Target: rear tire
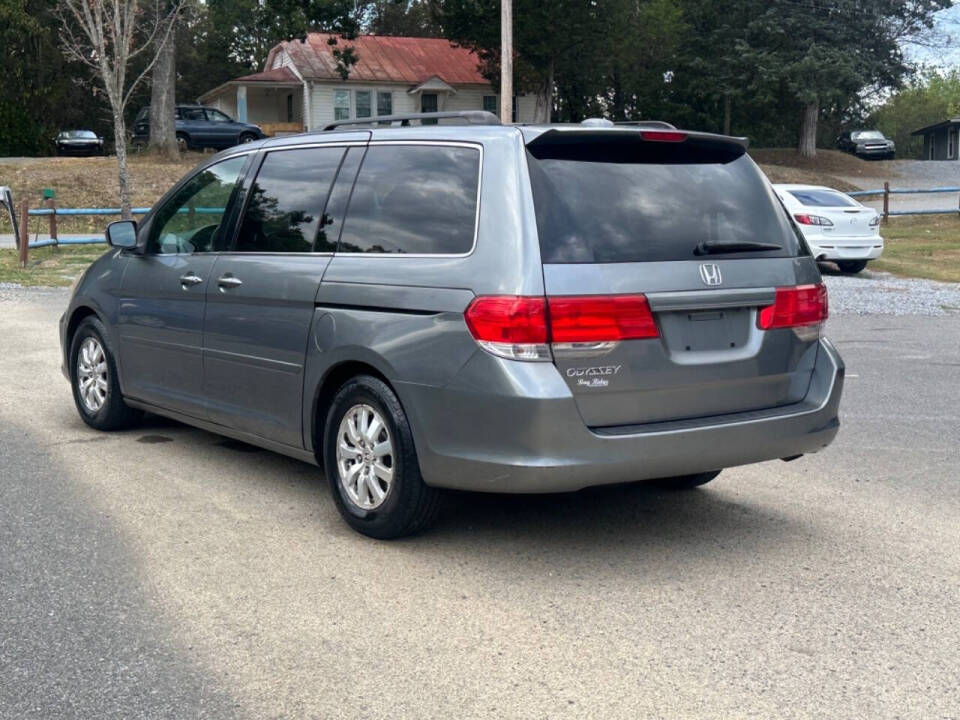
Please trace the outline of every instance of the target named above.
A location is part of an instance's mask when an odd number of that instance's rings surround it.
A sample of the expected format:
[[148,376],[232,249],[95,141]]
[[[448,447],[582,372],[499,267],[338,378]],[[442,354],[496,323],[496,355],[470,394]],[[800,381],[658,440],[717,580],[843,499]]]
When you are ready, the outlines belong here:
[[721,470],[658,479],[650,483],[662,489],[671,490],[690,490],[705,484],[713,480],[720,474]]
[[178,148],[181,152],[185,152],[190,149],[189,137],[183,133],[176,133],[176,140]]
[[867,265],[866,259],[861,261],[837,261],[836,264],[841,272],[849,274],[855,274],[861,272]]
[[82,420],[92,428],[103,431],[119,430],[133,426],[142,418],[142,412],[129,407],[123,400],[119,383],[114,351],[103,325],[99,320],[92,316],[83,320],[74,334],[71,344],[69,357],[71,382],[75,404]]
[[399,400],[388,385],[376,377],[361,375],[346,382],[334,396],[324,424],[323,456],[325,470],[338,511],[352,528],[367,536],[380,539],[392,539],[415,533],[429,526],[438,515],[440,491],[425,484],[420,471],[410,426]]

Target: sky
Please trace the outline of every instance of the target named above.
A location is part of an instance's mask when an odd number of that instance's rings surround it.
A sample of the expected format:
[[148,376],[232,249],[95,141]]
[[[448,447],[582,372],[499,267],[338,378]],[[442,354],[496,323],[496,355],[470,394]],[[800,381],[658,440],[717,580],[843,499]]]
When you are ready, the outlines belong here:
[[905,49],[907,56],[911,61],[942,67],[947,67],[960,65],[960,4],[937,14],[935,20],[935,30],[937,37],[936,47],[926,47],[915,45],[907,45]]

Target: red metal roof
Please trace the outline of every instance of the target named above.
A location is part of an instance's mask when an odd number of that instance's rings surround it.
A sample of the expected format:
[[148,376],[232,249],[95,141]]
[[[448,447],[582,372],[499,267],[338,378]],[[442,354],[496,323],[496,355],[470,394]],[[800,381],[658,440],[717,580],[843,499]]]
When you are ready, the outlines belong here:
[[241,77],[235,79],[235,81],[252,82],[292,83],[297,84],[300,82],[294,73],[287,67],[281,67]]
[[[272,49],[265,64],[269,67],[276,53],[281,50],[286,51],[300,74],[311,79],[341,79],[333,53],[334,48],[342,50],[352,47],[359,61],[350,68],[349,81],[389,82],[417,84],[436,76],[450,84],[490,84],[480,73],[478,57],[467,48],[454,46],[448,39],[436,38],[361,35],[351,41],[326,33],[309,33],[305,42],[299,40],[285,41]],[[329,45],[330,38],[336,38],[337,45]]]

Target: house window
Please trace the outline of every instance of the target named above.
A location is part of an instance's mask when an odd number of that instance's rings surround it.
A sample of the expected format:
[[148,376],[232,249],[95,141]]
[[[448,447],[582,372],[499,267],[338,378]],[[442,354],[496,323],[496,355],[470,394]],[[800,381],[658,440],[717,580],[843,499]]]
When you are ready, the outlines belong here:
[[364,118],[371,117],[372,113],[371,98],[371,91],[355,91],[355,116],[358,118]]
[[334,120],[345,120],[350,119],[350,93],[346,90],[336,90],[334,94]]
[[286,122],[290,123],[293,122],[294,117],[293,102],[293,95],[289,93],[286,97]]
[[[482,109],[499,116],[499,100],[498,96],[492,95],[484,95],[482,102]],[[517,96],[514,96],[512,106],[512,122],[517,122],[518,105],[517,104]]]
[[392,104],[392,92],[385,92],[377,91],[377,116],[391,115],[393,113]]

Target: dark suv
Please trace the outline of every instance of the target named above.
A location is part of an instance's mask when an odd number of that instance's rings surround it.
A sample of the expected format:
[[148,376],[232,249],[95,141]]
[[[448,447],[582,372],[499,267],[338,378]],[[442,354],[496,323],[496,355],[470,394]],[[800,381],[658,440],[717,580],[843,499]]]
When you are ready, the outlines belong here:
[[421,529],[435,515],[440,488],[516,493],[570,491],[593,485],[649,480],[677,490],[707,483],[723,468],[819,451],[836,435],[844,365],[823,331],[828,301],[814,257],[741,139],[663,128],[568,125],[502,126],[488,113],[489,125],[395,127],[343,128],[244,145],[212,157],[179,182],[140,222],[118,221],[106,229],[112,248],[82,276],[60,324],[64,366],[81,419],[103,431],[125,427],[145,409],[325,467],[337,507],[351,527],[375,537],[393,537]]
[[[238,122],[218,109],[201,106],[179,105],[175,109],[175,125],[177,142],[181,149],[201,149],[207,147],[222,149],[266,138],[261,128],[253,124]],[[149,120],[150,106],[142,108],[135,119],[132,141],[134,145],[145,145],[149,139]]]
[[879,130],[855,130],[843,132],[839,137],[836,144],[838,149],[851,153],[858,157],[867,158],[894,159],[896,150],[894,141],[886,138]]

